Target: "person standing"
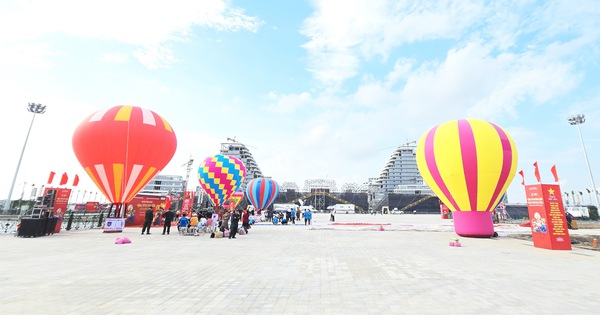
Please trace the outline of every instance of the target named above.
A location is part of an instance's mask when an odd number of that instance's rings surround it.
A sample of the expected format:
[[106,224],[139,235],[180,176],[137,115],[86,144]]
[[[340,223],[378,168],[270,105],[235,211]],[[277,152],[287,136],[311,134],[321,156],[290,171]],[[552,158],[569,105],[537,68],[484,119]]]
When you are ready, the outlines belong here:
[[572,229],[573,228],[572,224],[573,216],[570,212],[566,212],[566,220],[568,225],[568,229]]
[[296,212],[295,208],[291,208],[291,223],[294,224],[295,224]]
[[147,211],[145,213],[145,218],[142,231],[141,234],[143,235],[145,231],[148,236],[150,233],[150,228],[152,224],[153,218],[154,220],[154,215],[153,211],[151,207],[149,207]]
[[310,210],[308,208],[304,213],[304,217],[305,225],[311,225],[312,214]]
[[336,210],[335,208],[331,210],[330,215],[330,221],[335,222],[335,218]]
[[230,233],[229,237],[231,240],[231,238],[235,239],[238,228],[238,224],[240,219],[240,215],[238,211],[233,211],[231,218]]
[[300,222],[301,210],[302,209],[298,209],[298,211],[296,213],[296,219],[299,223]]
[[170,235],[170,228],[173,220],[175,216],[175,213],[169,209],[165,212],[164,212],[162,216],[164,219],[163,233],[162,233],[164,236],[165,232]]

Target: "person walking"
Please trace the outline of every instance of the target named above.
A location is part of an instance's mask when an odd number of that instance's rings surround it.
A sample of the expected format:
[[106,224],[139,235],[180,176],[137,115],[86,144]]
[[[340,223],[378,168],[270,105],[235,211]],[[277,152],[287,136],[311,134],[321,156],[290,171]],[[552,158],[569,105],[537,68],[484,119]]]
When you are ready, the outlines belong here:
[[170,234],[170,228],[173,220],[175,216],[175,213],[169,209],[165,212],[164,212],[162,216],[164,219],[164,223],[162,235],[166,234],[164,233]]
[[249,220],[250,215],[248,211],[246,210],[244,210],[242,214],[242,225],[247,235],[249,228],[250,230],[250,218]]
[[154,215],[153,211],[151,207],[149,207],[147,211],[145,213],[145,218],[142,231],[141,234],[143,235],[145,231],[148,236],[150,233],[150,228],[152,224],[153,218],[154,220]]
[[229,239],[235,239],[238,228],[238,224],[240,219],[240,215],[238,211],[236,210],[234,210],[231,216],[231,220],[230,231]]

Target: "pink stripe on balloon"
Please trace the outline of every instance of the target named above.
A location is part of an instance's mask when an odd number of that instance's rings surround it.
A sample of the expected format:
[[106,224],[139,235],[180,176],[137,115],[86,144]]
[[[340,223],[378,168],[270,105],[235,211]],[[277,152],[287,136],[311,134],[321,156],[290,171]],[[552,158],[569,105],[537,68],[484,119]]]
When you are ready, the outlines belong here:
[[495,189],[487,209],[491,211],[495,206],[494,202],[500,195],[502,193],[501,190],[505,185],[508,179],[513,162],[512,157],[512,149],[510,141],[507,134],[498,126],[492,123],[489,123],[494,127],[498,134],[500,138],[502,147],[502,154],[503,158],[502,163],[502,167],[498,183]]
[[449,201],[455,210],[459,210],[458,206],[452,195],[450,193],[442,178],[436,163],[434,147],[434,142],[435,134],[437,130],[438,126],[434,126],[429,132],[426,137],[424,150],[426,163],[429,170],[434,181],[438,186],[442,193]]
[[463,169],[469,200],[469,210],[477,211],[478,183],[478,174],[477,151],[475,140],[472,127],[468,121],[464,119],[458,120],[458,130],[460,142],[460,146],[463,165]]

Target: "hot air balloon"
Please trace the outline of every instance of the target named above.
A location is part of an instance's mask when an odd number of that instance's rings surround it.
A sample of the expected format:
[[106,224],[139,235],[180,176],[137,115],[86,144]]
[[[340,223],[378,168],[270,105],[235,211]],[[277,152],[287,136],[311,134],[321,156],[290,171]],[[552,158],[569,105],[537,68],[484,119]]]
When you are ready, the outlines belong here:
[[217,154],[208,157],[200,164],[198,171],[198,176],[201,186],[206,193],[216,209],[223,205],[226,200],[230,198],[234,191],[241,187],[246,177],[246,169],[242,161],[233,156]]
[[455,232],[461,236],[472,237],[489,237],[494,235],[493,224],[490,211],[493,211],[511,182],[515,174],[517,165],[517,152],[515,144],[509,134],[498,125],[478,119],[461,119],[447,122],[432,128],[421,137],[417,147],[416,157],[419,170],[424,180],[438,197],[453,213]]
[[168,164],[175,152],[177,145],[176,136],[170,124],[161,116],[150,110],[135,106],[116,106],[111,108],[98,111],[89,116],[76,128],[72,140],[73,150],[79,162],[93,181],[108,200],[114,204],[123,204],[128,202],[158,173]]
[[243,190],[236,190],[225,202],[223,206],[225,208],[231,210],[235,209],[239,204],[243,198],[244,194]]
[[277,183],[273,180],[268,178],[256,178],[249,182],[246,188],[246,194],[247,198],[252,205],[257,209],[265,209],[269,207],[273,202],[276,198],[279,190]]

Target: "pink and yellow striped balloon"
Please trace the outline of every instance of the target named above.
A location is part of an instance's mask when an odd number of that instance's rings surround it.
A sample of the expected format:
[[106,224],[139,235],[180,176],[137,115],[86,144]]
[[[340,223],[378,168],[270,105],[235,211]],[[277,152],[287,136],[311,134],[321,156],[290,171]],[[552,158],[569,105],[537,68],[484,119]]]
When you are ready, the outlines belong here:
[[453,211],[475,211],[479,212],[492,211],[496,206],[511,182],[515,174],[517,165],[517,151],[514,142],[508,133],[498,125],[479,119],[461,119],[444,123],[434,127],[424,134],[418,143],[416,155],[419,170],[424,180],[445,205]]

